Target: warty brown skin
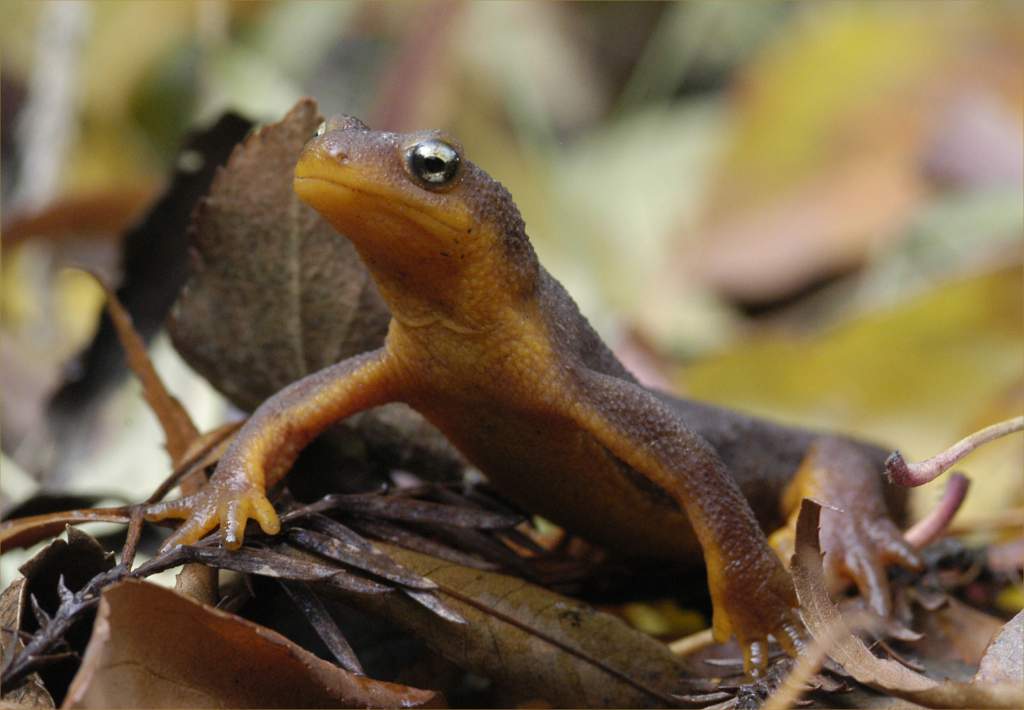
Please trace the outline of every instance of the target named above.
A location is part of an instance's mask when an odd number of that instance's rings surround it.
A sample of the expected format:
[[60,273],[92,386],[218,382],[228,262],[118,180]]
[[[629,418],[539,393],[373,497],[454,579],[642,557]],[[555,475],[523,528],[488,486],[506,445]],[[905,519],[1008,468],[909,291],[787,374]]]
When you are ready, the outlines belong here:
[[[438,133],[397,134],[372,131],[353,118],[331,119],[305,149],[296,168],[296,193],[354,243],[394,315],[384,347],[303,378],[265,402],[242,428],[203,492],[153,507],[148,517],[186,519],[167,544],[190,543],[219,525],[226,547],[239,547],[247,518],[255,519],[268,534],[278,532],[279,521],[264,493],[286,474],[301,449],[332,422],[389,401],[405,401],[430,421],[508,497],[576,532],[626,554],[684,562],[703,557],[708,571],[716,638],[737,637],[749,672],[764,669],[769,634],[794,653],[802,635],[791,579],[770,547],[747,500],[759,500],[762,524],[782,523],[781,489],[790,483],[788,511],[808,490],[845,509],[823,525],[833,571],[854,578],[882,613],[888,610],[884,562],[918,563],[885,513],[879,471],[884,452],[868,445],[776,425],[644,389],[614,357],[558,282],[539,265],[511,196],[495,180],[463,158],[460,145]],[[418,151],[429,158],[437,152],[456,159],[428,164],[457,167],[436,184],[409,157]]]

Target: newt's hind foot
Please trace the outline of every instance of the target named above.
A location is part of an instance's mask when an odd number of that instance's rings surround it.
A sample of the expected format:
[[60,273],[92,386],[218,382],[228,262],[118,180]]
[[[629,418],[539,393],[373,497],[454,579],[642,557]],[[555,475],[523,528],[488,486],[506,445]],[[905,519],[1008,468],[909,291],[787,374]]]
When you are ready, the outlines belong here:
[[723,580],[724,584],[716,584],[712,580],[712,596],[714,607],[713,629],[716,640],[725,642],[731,635],[735,637],[743,652],[744,671],[751,677],[760,677],[768,668],[768,637],[773,637],[790,656],[796,657],[805,647],[808,637],[806,630],[796,611],[798,605],[791,577],[766,549],[764,554],[747,560],[749,567],[741,570],[735,569]]
[[163,544],[164,550],[179,544],[193,544],[219,525],[224,546],[229,549],[237,549],[242,545],[246,523],[250,518],[256,520],[264,532],[275,535],[280,529],[280,520],[262,488],[253,484],[247,478],[239,482],[238,477],[220,476],[215,474],[207,484],[195,494],[178,499],[152,505],[146,510],[146,518],[151,521],[170,519],[184,519],[183,523]]

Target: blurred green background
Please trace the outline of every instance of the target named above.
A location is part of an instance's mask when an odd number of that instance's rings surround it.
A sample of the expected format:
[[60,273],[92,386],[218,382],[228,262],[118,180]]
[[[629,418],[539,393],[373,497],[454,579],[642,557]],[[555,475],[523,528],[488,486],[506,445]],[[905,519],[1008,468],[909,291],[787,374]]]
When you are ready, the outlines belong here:
[[[232,108],[258,121],[278,120],[299,96],[314,95],[325,114],[347,112],[386,130],[444,128],[462,141],[470,158],[505,184],[516,198],[541,258],[632,368],[652,383],[794,421],[846,429],[899,445],[911,457],[925,457],[979,427],[1024,408],[1024,334],[1022,330],[1022,86],[1024,5],[1012,2],[762,3],[374,3],[212,2],[5,2],[0,6],[3,94],[3,347],[5,475],[30,459],[45,397],[60,379],[62,365],[90,335],[101,298],[87,278],[60,270],[70,262],[116,270],[118,233],[143,209],[173,168],[183,132]],[[964,465],[977,479],[966,516],[1024,506],[1020,480],[1024,450],[1019,438],[994,445]],[[133,454],[106,454],[70,483],[143,492],[140,461],[157,450],[159,437],[143,438]],[[215,423],[225,412],[158,340],[156,360],[178,394],[203,423]],[[154,434],[143,410],[121,409],[111,416],[110,438],[121,442],[129,422]],[[25,221],[39,214],[52,218],[26,230]],[[77,215],[61,222],[56,205]]]

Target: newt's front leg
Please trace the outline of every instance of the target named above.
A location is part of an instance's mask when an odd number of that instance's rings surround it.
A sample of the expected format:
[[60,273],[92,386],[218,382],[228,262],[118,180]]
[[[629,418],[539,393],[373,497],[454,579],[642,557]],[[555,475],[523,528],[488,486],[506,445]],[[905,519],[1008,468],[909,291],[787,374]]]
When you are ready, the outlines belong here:
[[805,636],[802,624],[794,611],[798,604],[790,576],[773,553],[750,508],[716,452],[705,440],[685,427],[662,402],[642,388],[630,382],[588,370],[583,376],[585,399],[575,405],[574,418],[580,426],[631,468],[678,502],[687,515],[703,549],[713,605],[713,630],[716,640],[723,641],[734,635],[743,649],[745,670],[754,675],[767,666],[767,639],[770,634],[792,655],[796,655]]
[[146,518],[153,521],[179,517],[185,521],[164,543],[164,547],[194,543],[219,524],[224,545],[232,549],[241,547],[248,518],[255,519],[266,533],[273,534],[279,531],[280,522],[266,495],[267,489],[284,477],[303,448],[329,425],[358,412],[392,400],[388,361],[383,348],[335,364],[297,381],[270,398],[253,413],[218,464],[209,482],[197,494],[150,506]]

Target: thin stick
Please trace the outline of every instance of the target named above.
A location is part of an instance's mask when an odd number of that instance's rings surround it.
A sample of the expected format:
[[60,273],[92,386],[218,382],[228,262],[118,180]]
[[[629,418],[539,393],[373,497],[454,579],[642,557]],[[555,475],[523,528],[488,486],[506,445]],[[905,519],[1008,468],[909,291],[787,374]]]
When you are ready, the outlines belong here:
[[668,646],[669,650],[674,654],[680,656],[687,656],[711,645],[715,643],[711,629],[709,628],[684,637],[672,642]]
[[965,456],[985,443],[1012,433],[1024,430],[1024,415],[1003,421],[980,430],[962,439],[946,450],[926,460],[915,463],[907,463],[899,451],[894,451],[885,462],[886,471],[890,481],[899,485],[911,487],[919,486],[932,481]]
[[955,472],[949,478],[942,497],[937,505],[924,517],[916,523],[904,533],[904,539],[914,548],[921,549],[935,540],[945,531],[964,500],[970,485],[970,481],[963,473]]

